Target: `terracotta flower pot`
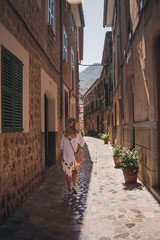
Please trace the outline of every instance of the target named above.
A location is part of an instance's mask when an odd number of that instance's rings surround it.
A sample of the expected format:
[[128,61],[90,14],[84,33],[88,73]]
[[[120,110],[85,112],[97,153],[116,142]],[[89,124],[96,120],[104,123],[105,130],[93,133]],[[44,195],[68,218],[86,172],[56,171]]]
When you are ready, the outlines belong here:
[[120,160],[119,162],[120,157],[118,156],[113,156],[115,165],[115,168],[119,168],[120,166]]
[[131,170],[127,169],[122,169],[125,181],[125,183],[130,184],[137,183],[137,179],[138,173],[134,173],[133,175],[133,172]]
[[108,139],[104,139],[104,144],[108,144]]

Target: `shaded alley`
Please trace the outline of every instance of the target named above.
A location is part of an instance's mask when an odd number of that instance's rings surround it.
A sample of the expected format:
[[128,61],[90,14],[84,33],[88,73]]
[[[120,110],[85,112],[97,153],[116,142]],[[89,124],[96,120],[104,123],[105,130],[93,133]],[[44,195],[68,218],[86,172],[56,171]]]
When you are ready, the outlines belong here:
[[114,163],[112,155],[112,147],[108,144],[104,145],[102,140],[90,137],[85,137],[86,144],[83,150],[85,160],[79,169],[79,176],[77,189],[78,195],[68,195],[65,177],[60,166],[53,171],[48,177],[23,205],[8,218],[5,224],[0,227],[0,240],[24,240],[28,239],[37,240],[86,240],[90,239],[95,240],[130,239],[139,239],[143,240],[148,239],[160,240],[160,232],[159,228],[160,216],[160,207],[158,202],[152,195],[143,185],[140,181],[134,185],[125,185],[121,169],[114,168]]

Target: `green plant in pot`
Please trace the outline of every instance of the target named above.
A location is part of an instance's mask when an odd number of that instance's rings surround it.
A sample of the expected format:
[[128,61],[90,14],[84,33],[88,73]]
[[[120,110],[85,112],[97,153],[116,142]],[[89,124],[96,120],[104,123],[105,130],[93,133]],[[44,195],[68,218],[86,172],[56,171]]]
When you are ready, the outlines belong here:
[[134,150],[127,150],[123,149],[121,153],[120,160],[120,166],[122,167],[123,175],[124,175],[125,183],[135,183],[137,182],[137,178],[139,169],[138,164],[139,163],[138,158],[138,152]]
[[104,144],[108,144],[109,134],[110,133],[102,133],[100,136],[101,139],[104,140]]
[[117,145],[115,146],[113,146],[113,155],[115,166],[115,168],[119,168],[120,166],[120,158],[122,151],[122,146],[120,145],[121,146]]

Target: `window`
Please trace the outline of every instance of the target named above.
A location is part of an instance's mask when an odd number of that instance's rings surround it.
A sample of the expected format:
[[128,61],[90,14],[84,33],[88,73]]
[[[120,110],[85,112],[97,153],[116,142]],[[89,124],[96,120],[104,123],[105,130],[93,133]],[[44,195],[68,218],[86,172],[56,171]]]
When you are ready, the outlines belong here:
[[20,60],[4,47],[2,45],[2,132],[21,132],[22,130],[22,92],[23,72],[23,64]]
[[109,52],[111,58],[112,56],[112,41],[110,41],[109,44]]
[[142,10],[143,6],[143,2],[144,1],[140,0],[140,7],[139,5],[140,12]]
[[98,100],[96,98],[96,109],[98,106]]
[[64,32],[64,40],[63,38],[64,42],[64,60],[67,61],[67,35],[65,31]]
[[71,65],[72,79],[72,90],[74,90],[74,53],[72,49],[71,52]]
[[92,102],[91,105],[91,110],[94,110],[94,102]]
[[110,106],[111,104],[111,102],[110,95],[113,88],[112,74],[112,71],[109,79],[109,85],[108,98],[108,102]]
[[74,20],[72,12],[71,15],[71,30],[74,31]]
[[97,131],[99,131],[99,116],[97,116]]
[[107,107],[109,105],[109,101],[108,90],[108,84],[109,83],[105,84],[105,106]]
[[54,29],[54,0],[48,0],[48,24],[51,25],[52,29]]

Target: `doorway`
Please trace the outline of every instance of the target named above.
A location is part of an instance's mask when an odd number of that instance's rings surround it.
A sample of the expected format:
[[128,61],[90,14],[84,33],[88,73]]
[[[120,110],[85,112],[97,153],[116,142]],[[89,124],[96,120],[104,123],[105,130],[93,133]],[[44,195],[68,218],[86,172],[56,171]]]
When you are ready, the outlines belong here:
[[45,107],[45,166],[49,165],[48,164],[48,99],[45,93],[44,97],[44,101],[45,105],[44,103]]
[[67,127],[68,121],[68,111],[69,113],[68,108],[68,94],[66,90],[65,93],[65,129]]
[[45,140],[44,138],[45,144],[45,167],[48,167],[56,163],[56,140],[55,123],[55,101],[47,96],[47,94],[45,94],[44,97],[44,104],[45,110],[44,108],[45,120]]

